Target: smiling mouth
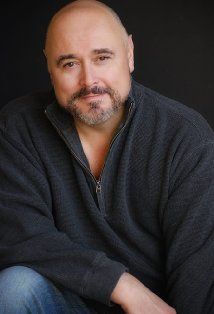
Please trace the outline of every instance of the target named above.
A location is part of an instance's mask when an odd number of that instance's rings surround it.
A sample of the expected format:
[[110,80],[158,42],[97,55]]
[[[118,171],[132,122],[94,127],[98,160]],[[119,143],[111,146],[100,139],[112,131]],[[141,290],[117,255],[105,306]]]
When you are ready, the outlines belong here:
[[94,98],[102,96],[104,94],[89,94],[81,97],[85,99],[90,98]]
[[90,98],[102,96],[104,94],[89,94],[87,95],[81,97],[83,98]]

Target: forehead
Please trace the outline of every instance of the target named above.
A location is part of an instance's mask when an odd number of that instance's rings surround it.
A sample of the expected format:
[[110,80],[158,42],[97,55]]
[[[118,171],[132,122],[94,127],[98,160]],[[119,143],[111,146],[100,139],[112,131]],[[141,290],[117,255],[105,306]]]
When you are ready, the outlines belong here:
[[48,48],[52,51],[58,52],[62,52],[61,50],[67,50],[63,52],[71,52],[70,49],[75,50],[90,51],[96,49],[100,49],[104,47],[111,49],[117,49],[123,45],[124,45],[124,38],[121,30],[119,26],[112,16],[101,13],[103,12],[91,11],[87,12],[83,11],[78,11],[72,13],[64,14],[54,20],[50,26],[48,34],[47,44]]

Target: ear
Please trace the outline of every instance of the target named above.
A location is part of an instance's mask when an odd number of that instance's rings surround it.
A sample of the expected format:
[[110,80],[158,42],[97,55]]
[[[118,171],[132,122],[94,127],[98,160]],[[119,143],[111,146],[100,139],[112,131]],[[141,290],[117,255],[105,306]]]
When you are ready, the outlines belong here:
[[51,73],[49,66],[47,55],[46,51],[44,50],[46,49],[43,49],[43,53],[46,59],[48,72],[50,77],[51,83],[53,86],[53,81]]
[[128,60],[130,73],[132,73],[134,70],[134,46],[132,38],[132,35],[129,35],[128,38]]
[[43,53],[46,58],[47,58],[45,49],[43,49]]
[[48,72],[51,72],[49,70],[48,61],[47,54],[44,48],[43,50],[43,54],[45,57],[48,69]]

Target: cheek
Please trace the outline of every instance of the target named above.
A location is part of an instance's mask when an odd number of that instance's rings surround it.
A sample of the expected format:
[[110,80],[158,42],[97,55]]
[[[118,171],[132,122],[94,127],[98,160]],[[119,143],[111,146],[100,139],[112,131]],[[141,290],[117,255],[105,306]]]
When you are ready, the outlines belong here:
[[119,63],[115,66],[109,71],[106,72],[106,78],[108,78],[108,82],[111,86],[119,91],[123,92],[123,90],[126,91],[130,84],[130,72],[128,63],[121,63],[123,62]]
[[128,65],[129,64],[123,64],[115,75],[113,79],[112,84],[114,85],[113,88],[118,91],[122,99],[126,99],[130,91],[131,83],[131,78],[130,71]]
[[71,96],[77,89],[76,87],[75,89],[75,84],[71,77],[64,75],[60,75],[60,76],[55,74],[51,76],[52,82],[56,97],[58,101],[61,105],[66,105],[67,103],[67,101]]
[[65,91],[71,88],[72,88],[72,87],[74,83],[72,79],[71,78],[71,77],[65,75],[61,75],[53,74],[52,77],[52,81],[55,88],[59,90]]
[[66,97],[66,95],[70,97],[70,95],[76,91],[77,91],[78,87],[75,81],[71,76],[72,75],[53,75],[52,80],[54,89],[57,94],[63,95],[63,93]]
[[111,69],[112,75],[112,79],[117,81],[121,81],[128,80],[126,79],[130,76],[130,72],[128,60],[124,58],[121,58]]

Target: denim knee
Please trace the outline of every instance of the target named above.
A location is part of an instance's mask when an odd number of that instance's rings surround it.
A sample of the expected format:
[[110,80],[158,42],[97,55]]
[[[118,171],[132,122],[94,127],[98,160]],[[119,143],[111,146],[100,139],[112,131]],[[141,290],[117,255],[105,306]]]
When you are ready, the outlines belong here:
[[0,313],[21,313],[21,310],[26,311],[31,305],[32,298],[37,299],[38,291],[41,295],[42,292],[41,289],[45,282],[45,278],[41,275],[32,269],[27,267],[21,266],[14,266],[5,269],[0,272]]
[[9,314],[26,314],[31,313],[36,314],[40,313],[63,314],[84,314],[95,313],[89,310],[80,297],[67,290],[60,290],[49,280],[30,268],[22,266],[14,266],[5,269],[0,272],[0,313]]

